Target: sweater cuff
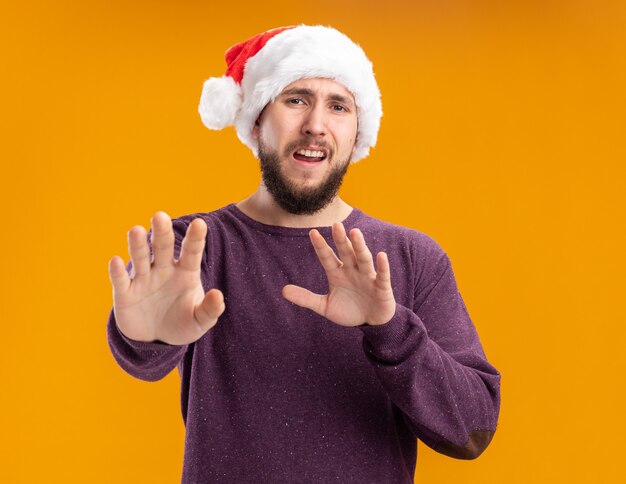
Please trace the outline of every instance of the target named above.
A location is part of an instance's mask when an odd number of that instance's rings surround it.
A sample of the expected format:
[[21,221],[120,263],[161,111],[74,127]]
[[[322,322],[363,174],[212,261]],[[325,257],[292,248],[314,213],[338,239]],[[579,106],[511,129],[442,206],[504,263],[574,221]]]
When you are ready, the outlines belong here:
[[368,346],[377,353],[381,354],[389,350],[393,351],[405,345],[407,339],[411,339],[417,335],[421,336],[425,335],[427,331],[421,319],[412,311],[406,307],[396,303],[396,310],[391,320],[384,324],[380,325],[363,325],[358,327],[364,333],[364,339]]
[[158,381],[167,375],[180,361],[187,349],[187,345],[171,345],[161,342],[143,342],[126,337],[118,327],[112,309],[107,328],[109,346],[114,358],[120,367],[132,376],[145,381]]
[[152,352],[162,350],[167,350],[178,345],[171,345],[161,341],[147,342],[135,340],[127,337],[116,325],[116,328],[123,340],[130,346],[137,351],[148,351]]

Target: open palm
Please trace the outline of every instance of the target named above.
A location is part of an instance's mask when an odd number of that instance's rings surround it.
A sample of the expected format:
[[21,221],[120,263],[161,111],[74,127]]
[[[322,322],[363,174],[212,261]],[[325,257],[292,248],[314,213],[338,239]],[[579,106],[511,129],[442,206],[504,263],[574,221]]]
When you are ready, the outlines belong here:
[[159,212],[152,218],[152,248],[154,256],[152,261],[145,229],[140,226],[133,227],[128,235],[133,274],[128,275],[122,259],[116,256],[109,261],[109,272],[113,290],[114,310],[117,326],[130,339],[149,342],[159,341],[174,345],[182,345],[196,341],[209,329],[215,325],[224,308],[223,294],[215,288],[205,294],[200,279],[200,269],[207,230],[206,224],[201,218],[192,221],[182,242],[179,260],[174,260],[174,236],[171,219],[163,212]]
[[335,223],[332,232],[339,258],[316,229],[309,231],[312,244],[328,278],[329,293],[321,296],[299,286],[288,285],[283,288],[283,296],[288,300],[298,305],[312,310],[333,322],[343,326],[357,326],[362,324],[379,325],[388,322],[395,312],[396,305],[390,281],[390,270],[387,255],[383,251],[377,254],[375,270],[372,255],[365,242],[362,232],[358,229],[351,229],[349,239],[342,224]]

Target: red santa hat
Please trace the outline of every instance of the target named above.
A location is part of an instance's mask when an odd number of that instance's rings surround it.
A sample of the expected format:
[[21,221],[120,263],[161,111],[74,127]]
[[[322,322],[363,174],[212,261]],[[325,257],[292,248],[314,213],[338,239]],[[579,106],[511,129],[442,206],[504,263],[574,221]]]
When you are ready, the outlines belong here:
[[224,76],[205,80],[199,106],[199,112],[205,126],[217,130],[234,125],[240,140],[253,151],[254,155],[258,156],[258,143],[252,135],[252,129],[263,108],[275,99],[286,86],[297,80],[307,78],[331,78],[345,87],[353,94],[357,106],[358,126],[356,149],[351,161],[355,162],[367,156],[370,148],[375,145],[382,114],[380,95],[371,64],[362,49],[345,35],[330,27],[302,25],[272,29],[231,47],[225,54],[227,69]]

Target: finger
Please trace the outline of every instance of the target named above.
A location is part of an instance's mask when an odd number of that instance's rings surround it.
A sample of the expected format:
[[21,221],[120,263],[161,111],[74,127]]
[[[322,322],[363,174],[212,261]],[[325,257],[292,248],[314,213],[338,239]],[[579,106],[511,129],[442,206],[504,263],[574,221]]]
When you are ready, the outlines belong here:
[[206,293],[202,302],[195,308],[194,313],[196,320],[202,329],[204,331],[205,331],[211,328],[219,317],[225,310],[225,306],[223,293],[217,289],[212,289]]
[[309,233],[313,247],[325,271],[331,271],[343,266],[343,262],[339,259],[332,248],[327,243],[323,236],[316,229],[312,229]]
[[141,226],[134,226],[128,233],[129,255],[130,253],[134,273],[136,278],[137,277],[148,275],[150,271],[150,252],[147,240],[147,234],[145,228]]
[[291,285],[287,285],[283,287],[282,293],[284,298],[293,303],[299,306],[310,309],[320,315],[325,316],[327,296],[319,295],[299,286]]
[[355,254],[358,267],[360,271],[374,275],[376,272],[374,268],[373,259],[372,255],[366,244],[364,237],[360,229],[355,228],[350,231],[350,238]]
[[153,265],[158,268],[164,268],[173,265],[174,253],[174,236],[171,219],[165,212],[157,212],[152,218],[152,230],[151,234],[152,250],[154,256]]
[[345,229],[342,223],[335,223],[333,226],[332,233],[340,260],[348,267],[356,267],[356,258],[352,244],[346,234]]
[[376,275],[376,282],[377,286],[381,289],[387,289],[391,287],[390,274],[390,267],[387,255],[385,252],[380,252],[377,254],[376,263],[377,270]]
[[109,277],[112,285],[115,292],[123,292],[127,290],[130,285],[131,280],[125,268],[124,262],[119,256],[114,256],[109,262],[108,266],[109,270]]
[[207,231],[207,226],[205,221],[200,218],[195,218],[189,225],[185,236],[182,243],[179,261],[179,266],[186,270],[196,271],[200,269]]

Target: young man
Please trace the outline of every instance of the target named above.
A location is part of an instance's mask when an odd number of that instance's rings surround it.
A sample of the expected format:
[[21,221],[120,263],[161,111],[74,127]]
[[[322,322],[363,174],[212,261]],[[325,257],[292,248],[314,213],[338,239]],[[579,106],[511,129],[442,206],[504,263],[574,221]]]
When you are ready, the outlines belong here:
[[170,219],[163,211],[153,215],[150,239],[139,225],[129,232],[130,265],[125,269],[122,258],[112,257],[109,267],[115,302],[107,325],[110,348],[118,364],[131,375],[150,382],[161,379],[177,366],[181,379],[181,401],[186,430],[183,482],[413,482],[418,438],[437,451],[462,460],[476,458],[487,447],[496,428],[500,402],[500,373],[487,361],[455,281],[449,258],[433,239],[422,233],[376,220],[345,202],[336,194],[349,164],[366,156],[376,140],[381,114],[380,97],[370,63],[357,45],[332,28],[300,26],[271,30],[233,47],[226,53],[227,75],[206,80],[199,109],[204,123],[213,130],[234,124],[241,139],[261,161],[262,181],[257,191],[241,202],[210,212]]

